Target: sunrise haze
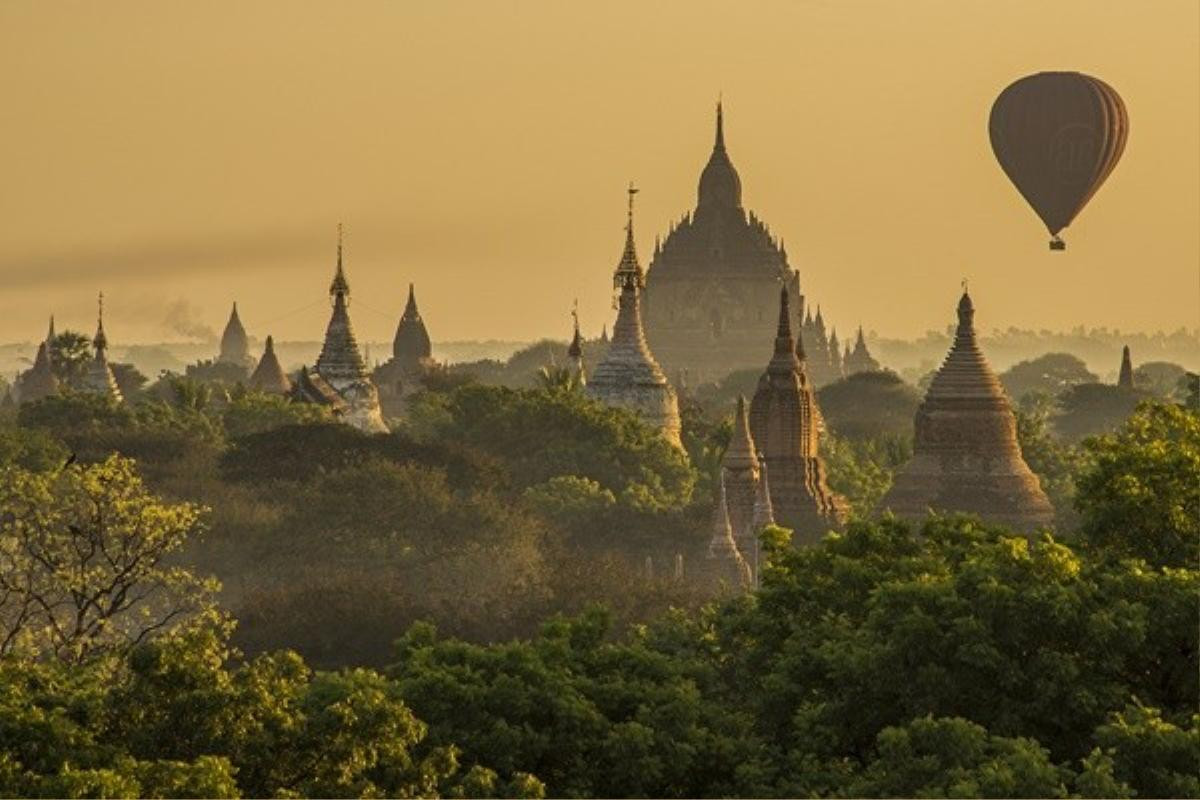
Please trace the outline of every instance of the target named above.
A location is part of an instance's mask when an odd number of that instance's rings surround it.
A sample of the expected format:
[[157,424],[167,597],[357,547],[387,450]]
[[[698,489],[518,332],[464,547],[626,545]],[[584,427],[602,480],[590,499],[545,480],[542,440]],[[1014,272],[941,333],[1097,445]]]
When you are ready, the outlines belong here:
[[[865,2],[373,3],[48,3],[7,0],[0,7],[0,88],[4,101],[0,162],[0,341],[35,340],[54,311],[61,327],[92,330],[96,291],[105,291],[108,336],[119,343],[182,338],[168,310],[219,331],[235,299],[251,336],[317,340],[324,332],[338,221],[344,222],[354,324],[363,340],[389,341],[413,281],[434,339],[567,338],[574,298],[588,336],[613,319],[611,274],[622,249],[626,183],[639,185],[636,234],[644,263],[670,223],[695,205],[697,179],[712,147],[714,104],[723,96],[728,151],[742,178],[744,203],[782,237],[805,292],[821,300],[827,320],[845,332],[858,324],[895,338],[944,329],[965,276],[977,301],[979,328],[1170,330],[1200,324],[1200,4],[1193,2]],[[1100,77],[1121,93],[1131,118],[1128,146],[1112,176],[1065,234],[1067,252],[1050,253],[1045,229],[998,168],[987,138],[991,102],[1012,80],[1040,70],[1076,70]]]

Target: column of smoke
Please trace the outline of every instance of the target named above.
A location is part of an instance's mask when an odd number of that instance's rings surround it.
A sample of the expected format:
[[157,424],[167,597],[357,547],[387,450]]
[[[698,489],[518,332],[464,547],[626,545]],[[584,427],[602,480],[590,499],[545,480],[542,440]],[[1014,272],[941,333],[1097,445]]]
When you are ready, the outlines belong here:
[[214,329],[202,321],[199,313],[195,307],[185,299],[180,298],[168,303],[161,324],[167,331],[200,342],[214,342],[218,339]]

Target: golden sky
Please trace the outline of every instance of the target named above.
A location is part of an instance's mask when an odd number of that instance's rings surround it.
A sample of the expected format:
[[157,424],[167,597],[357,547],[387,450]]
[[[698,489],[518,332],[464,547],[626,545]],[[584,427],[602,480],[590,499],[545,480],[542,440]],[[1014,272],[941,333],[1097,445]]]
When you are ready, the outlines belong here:
[[[0,341],[36,339],[53,310],[61,326],[92,329],[95,292],[105,290],[109,338],[115,344],[176,338],[163,319],[220,329],[235,298],[251,335],[313,340],[323,335],[337,221],[344,221],[353,318],[360,338],[390,340],[411,280],[434,339],[567,337],[574,297],[589,335],[611,318],[611,272],[621,252],[626,182],[638,183],[637,237],[643,260],[672,220],[694,206],[696,181],[711,148],[714,101],[723,93],[729,152],[742,177],[744,202],[783,237],[806,292],[841,331],[861,323],[885,336],[911,336],[950,324],[961,278],[969,277],[980,327],[1170,329],[1200,325],[1200,6],[1197,0],[799,0],[775,2],[448,2],[444,0],[225,2],[2,0],[0,21]],[[1132,126],[1124,158],[1065,236],[1067,252],[1049,253],[1046,232],[994,162],[985,128],[992,100],[1008,83],[1030,72],[1059,69],[1084,71],[1110,83],[1126,102]]]

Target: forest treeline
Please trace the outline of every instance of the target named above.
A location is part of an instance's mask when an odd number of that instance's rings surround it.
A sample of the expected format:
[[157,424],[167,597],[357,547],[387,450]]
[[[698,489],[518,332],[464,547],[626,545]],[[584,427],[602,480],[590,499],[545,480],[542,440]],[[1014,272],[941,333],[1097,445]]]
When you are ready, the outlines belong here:
[[915,527],[873,513],[894,469],[908,457],[917,391],[887,373],[858,376],[822,389],[830,479],[852,502],[856,520],[815,547],[793,548],[784,529],[765,529],[762,586],[748,595],[714,595],[687,579],[707,545],[714,479],[729,433],[728,398],[737,393],[737,377],[684,398],[685,458],[628,414],[593,403],[547,370],[532,387],[514,388],[443,377],[414,399],[392,433],[371,436],[334,423],[313,407],[183,378],[166,379],[122,405],[71,392],[5,412],[0,431],[0,793],[9,796],[1106,796],[1200,796],[1197,612],[1200,580],[1200,411],[1174,388],[1121,395],[1122,409],[1089,424],[1110,431],[1094,437],[1067,427],[1073,383],[1030,387],[1019,407],[1021,447],[1057,507],[1056,530],[1028,538],[964,517],[935,517]]

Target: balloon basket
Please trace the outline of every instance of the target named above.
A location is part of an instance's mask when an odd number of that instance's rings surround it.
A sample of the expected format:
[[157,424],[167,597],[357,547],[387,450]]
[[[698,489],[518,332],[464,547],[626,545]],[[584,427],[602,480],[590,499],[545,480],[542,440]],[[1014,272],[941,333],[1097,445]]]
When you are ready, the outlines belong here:
[[1049,243],[1049,249],[1052,251],[1064,251],[1066,248],[1066,242],[1056,236]]

